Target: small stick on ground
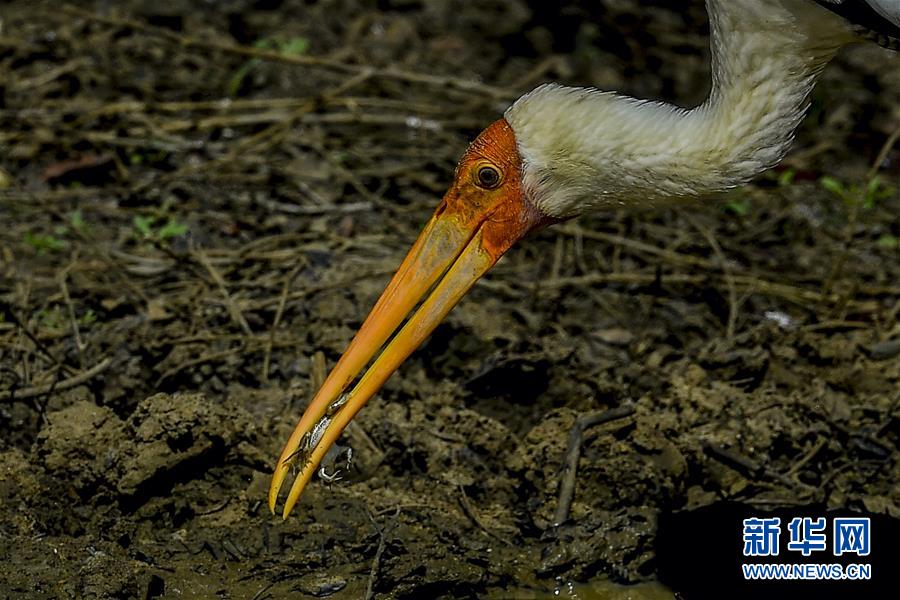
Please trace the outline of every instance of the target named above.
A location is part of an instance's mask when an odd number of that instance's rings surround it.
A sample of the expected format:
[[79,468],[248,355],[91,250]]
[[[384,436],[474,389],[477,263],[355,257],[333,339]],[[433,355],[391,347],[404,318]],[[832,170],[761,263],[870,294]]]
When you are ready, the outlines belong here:
[[457,485],[460,493],[460,499],[463,510],[466,514],[481,530],[494,539],[508,546],[513,546],[512,542],[509,541],[491,531],[482,521],[474,510],[462,485]]
[[68,288],[67,281],[71,267],[77,259],[75,256],[72,263],[62,271],[59,277],[60,287],[63,299],[67,307],[68,314],[72,327],[75,344],[78,354],[80,367],[84,367],[84,351],[87,345],[83,342],[77,320],[73,303]]
[[709,245],[720,262],[728,292],[729,311],[726,329],[726,339],[730,341],[734,338],[739,309],[739,303],[732,267],[714,234],[710,229],[704,226],[696,219],[687,214],[688,222],[699,232],[703,235]]
[[799,472],[828,444],[828,438],[823,437],[799,460],[794,464],[786,475],[796,481]]
[[[371,600],[374,596],[374,586],[377,579],[377,573],[379,568],[381,557],[383,553],[386,541],[386,527],[380,527],[370,511],[366,508],[366,513],[369,519],[379,536],[379,544],[372,562],[370,573],[365,596],[365,600]],[[400,513],[400,509],[398,506],[392,518],[392,524],[396,524],[396,520]]]
[[166,39],[183,47],[207,51],[212,50],[239,56],[274,62],[327,69],[339,72],[354,74],[369,71],[376,77],[423,85],[441,90],[453,90],[478,95],[494,100],[512,100],[518,95],[513,91],[484,84],[474,80],[405,70],[394,67],[376,68],[344,62],[330,58],[309,56],[204,39],[145,24],[134,20],[107,17],[69,5],[65,5],[60,9],[65,13],[91,21],[114,27],[131,29]]
[[[42,354],[52,362],[55,367],[73,372],[75,371],[71,366],[61,362],[49,348],[34,334],[23,320],[18,317],[11,306],[4,303],[0,305],[0,320],[8,321],[18,328],[34,345],[37,351]],[[0,400],[3,399],[2,392],[0,392]]]
[[262,600],[265,598],[267,599],[273,596],[267,592],[275,585],[275,582],[270,582],[261,588],[250,600]]
[[866,181],[871,182],[876,176],[881,167],[885,162],[888,156],[900,138],[900,126],[898,126],[886,140],[866,175]]
[[17,390],[0,390],[0,401],[6,401],[16,399],[26,399],[36,397],[54,391],[63,391],[77,386],[88,381],[102,372],[112,364],[112,358],[106,358],[91,368],[76,375],[68,379],[44,385],[35,386]]
[[580,457],[584,431],[588,428],[630,416],[635,413],[635,407],[629,404],[607,410],[583,415],[577,419],[570,430],[567,451],[559,488],[559,498],[553,524],[557,527],[567,520],[574,496],[575,487],[577,476],[577,468]]
[[276,331],[283,315],[291,285],[296,276],[299,272],[306,264],[305,259],[295,266],[285,279],[283,284],[281,293],[276,311],[270,331],[269,338],[265,350],[262,371],[262,381],[268,382],[271,359],[275,338]]
[[238,346],[224,351],[205,354],[193,359],[179,363],[168,369],[159,376],[155,383],[157,387],[175,375],[191,368],[205,363],[219,361],[234,355],[245,352],[256,351],[258,348],[248,346],[248,344],[241,342]]
[[198,263],[202,265],[219,288],[224,300],[230,316],[246,335],[251,336],[253,333],[242,313],[240,309],[228,291],[226,282],[220,273],[215,268],[204,252],[198,251],[193,254]]
[[762,464],[746,456],[718,445],[709,443],[704,445],[704,450],[707,455],[721,463],[734,469],[754,481],[765,479],[776,481],[790,488],[800,488],[801,493],[809,494],[815,491],[813,487],[790,477],[786,475],[773,470]]
[[310,378],[311,390],[314,392],[318,391],[324,383],[327,372],[326,360],[323,351],[317,351],[311,356]]

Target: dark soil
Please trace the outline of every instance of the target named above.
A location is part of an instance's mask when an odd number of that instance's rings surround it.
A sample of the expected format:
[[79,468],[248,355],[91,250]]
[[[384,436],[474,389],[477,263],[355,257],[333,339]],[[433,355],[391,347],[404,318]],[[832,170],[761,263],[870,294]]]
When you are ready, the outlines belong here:
[[[900,151],[884,144],[900,125],[900,70],[890,54],[872,45],[849,49],[828,69],[786,165],[717,203],[661,213],[595,215],[546,230],[511,252],[389,382],[342,438],[355,452],[355,472],[339,484],[311,484],[294,515],[285,522],[269,514],[264,498],[274,460],[326,368],[335,362],[452,178],[455,161],[471,138],[519,94],[548,79],[693,104],[706,93],[707,24],[701,2],[488,0],[275,0],[82,2],[78,7],[24,0],[0,8],[0,516],[0,598],[83,598],[480,597],[560,595],[610,597],[616,584],[650,583],[623,593],[646,598],[672,597],[657,583],[656,528],[659,516],[727,500],[755,507],[814,505],[900,517],[900,196]],[[585,431],[571,511],[561,528],[552,528],[569,432],[578,416],[630,404],[634,414]]]

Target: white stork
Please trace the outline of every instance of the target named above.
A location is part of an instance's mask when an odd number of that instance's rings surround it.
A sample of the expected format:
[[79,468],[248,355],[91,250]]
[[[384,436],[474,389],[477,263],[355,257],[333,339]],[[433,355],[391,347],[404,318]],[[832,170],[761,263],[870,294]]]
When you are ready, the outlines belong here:
[[717,193],[742,184],[780,161],[788,150],[818,75],[841,47],[867,36],[889,46],[900,37],[900,0],[706,0],[711,25],[712,85],[708,99],[693,110],[592,89],[546,84],[523,96],[474,140],[459,162],[453,183],[377,303],[300,420],[275,466],[268,502],[273,512],[284,480],[294,464],[300,468],[282,510],[286,519],[324,456],[353,417],[472,286],[516,242],[531,231],[590,210],[633,205],[659,205]]

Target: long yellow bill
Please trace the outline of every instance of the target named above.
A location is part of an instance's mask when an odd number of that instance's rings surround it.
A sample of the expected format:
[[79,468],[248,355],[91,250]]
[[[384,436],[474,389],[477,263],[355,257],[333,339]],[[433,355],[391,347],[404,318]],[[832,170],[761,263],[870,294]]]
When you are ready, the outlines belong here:
[[287,517],[327,452],[350,421],[407,357],[419,346],[482,275],[490,269],[504,252],[529,231],[547,223],[547,219],[524,199],[521,187],[521,162],[511,127],[502,119],[490,126],[474,141],[460,161],[453,184],[418,238],[358,332],[315,396],[285,445],[274,471],[268,497],[270,509],[274,512],[280,491],[289,472],[296,466],[298,472],[283,507],[282,516]]

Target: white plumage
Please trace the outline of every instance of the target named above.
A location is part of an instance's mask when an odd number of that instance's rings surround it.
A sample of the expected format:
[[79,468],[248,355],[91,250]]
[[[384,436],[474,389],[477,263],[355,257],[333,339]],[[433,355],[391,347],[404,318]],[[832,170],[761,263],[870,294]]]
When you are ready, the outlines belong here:
[[878,13],[896,25],[900,25],[900,0],[868,0],[868,4]]
[[[706,0],[711,23],[712,89],[706,102],[690,110],[663,103],[644,101],[598,90],[546,84],[519,99],[504,115],[514,131],[523,161],[524,188],[530,201],[549,217],[568,217],[590,209],[632,204],[649,205],[712,194],[744,183],[783,158],[805,113],[808,96],[821,70],[842,46],[857,39],[847,21],[810,0]],[[868,0],[874,9],[887,14],[900,13],[900,0]]]
[[882,17],[894,25],[900,26],[900,0],[823,0],[828,3],[839,5],[864,5],[870,8]]

